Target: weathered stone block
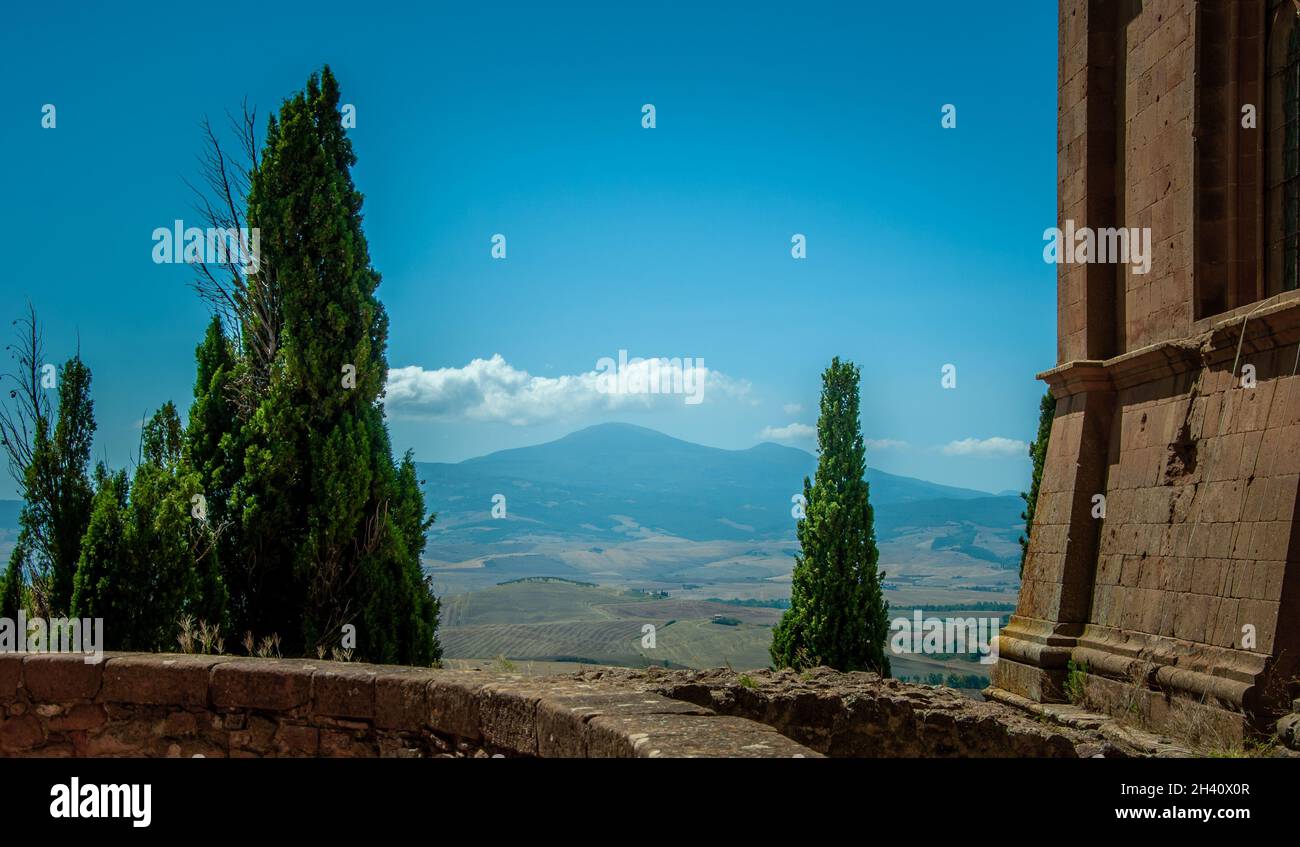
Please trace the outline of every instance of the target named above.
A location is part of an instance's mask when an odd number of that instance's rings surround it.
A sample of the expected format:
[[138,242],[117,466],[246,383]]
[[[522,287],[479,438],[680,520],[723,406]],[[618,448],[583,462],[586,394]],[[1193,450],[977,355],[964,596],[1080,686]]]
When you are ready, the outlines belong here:
[[312,710],[314,714],[348,718],[372,719],[375,714],[375,681],[378,671],[367,666],[349,668],[344,664],[340,666],[323,667],[315,672],[313,679],[313,693]]
[[611,692],[596,690],[583,691],[575,689],[550,692],[538,701],[536,711],[538,754],[545,758],[579,758],[588,756],[587,739],[590,721],[600,715],[622,716],[663,715],[669,714],[702,716],[713,715],[712,710],[692,703],[669,699],[654,693],[633,691]]
[[742,718],[717,716],[711,717],[670,714],[652,714],[633,716],[604,715],[593,718],[590,723],[589,756],[597,757],[675,758],[679,757],[812,758],[821,756],[768,727]]
[[198,720],[194,714],[184,711],[176,711],[168,714],[156,727],[155,733],[171,738],[180,738],[195,735],[198,731]]
[[435,731],[469,740],[481,739],[479,703],[479,690],[482,683],[480,674],[455,674],[444,672],[434,678],[428,685],[428,725]]
[[426,724],[429,713],[428,686],[435,671],[423,669],[405,668],[395,668],[377,675],[374,682],[374,723],[377,728],[414,729],[422,727]]
[[103,687],[98,699],[109,702],[202,707],[207,707],[211,670],[219,664],[232,661],[234,657],[184,654],[170,655],[141,655],[114,657],[106,662],[103,677]]
[[101,704],[80,703],[72,706],[65,714],[50,719],[48,726],[50,730],[60,732],[97,729],[107,721],[106,711]]
[[274,741],[277,752],[282,755],[294,757],[315,757],[320,749],[320,730],[314,727],[289,724],[282,724],[277,731]]
[[22,668],[25,655],[16,653],[0,653],[0,704],[8,702],[15,698],[22,679]]
[[237,659],[215,665],[211,673],[210,694],[213,704],[219,708],[237,709],[241,708],[274,711],[291,711],[306,708],[311,702],[312,677],[317,665],[301,661],[270,659],[251,660]]
[[353,733],[334,730],[321,730],[319,737],[319,751],[321,756],[339,758],[350,758],[377,757],[379,752],[377,742],[363,736]]
[[0,749],[8,751],[21,751],[37,747],[44,742],[45,735],[40,719],[30,713],[0,721]]
[[478,695],[478,706],[482,736],[489,744],[529,755],[536,755],[538,749],[536,719],[537,705],[541,692],[522,683],[511,682],[507,683],[491,683],[483,686]]
[[167,746],[154,736],[149,725],[143,722],[131,721],[129,722],[111,722],[99,732],[87,736],[85,743],[85,755],[93,757],[134,757],[163,755]]
[[232,731],[229,736],[232,749],[251,751],[263,756],[270,750],[272,740],[277,732],[277,724],[273,721],[258,715],[250,715],[245,729]]
[[33,701],[53,703],[77,700],[89,700],[95,698],[100,689],[105,662],[87,663],[81,654],[28,654],[23,665],[24,685]]

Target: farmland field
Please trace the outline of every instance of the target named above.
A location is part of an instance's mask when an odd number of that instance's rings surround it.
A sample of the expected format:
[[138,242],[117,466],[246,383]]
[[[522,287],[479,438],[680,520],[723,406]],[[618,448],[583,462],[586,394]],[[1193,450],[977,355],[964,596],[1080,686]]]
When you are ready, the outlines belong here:
[[[515,581],[474,592],[445,598],[440,632],[445,658],[451,666],[488,666],[497,658],[519,663],[557,663],[560,668],[587,664],[644,667],[650,665],[693,668],[725,667],[743,670],[768,667],[772,628],[783,614],[778,609],[744,606],[686,598],[649,596],[631,590],[556,579]],[[987,667],[972,661],[915,655],[892,657],[894,675],[925,679],[936,672],[943,676],[987,675]],[[654,626],[654,647],[643,646],[644,625]],[[890,616],[910,615],[911,608],[895,607]]]
[[[633,666],[662,665],[697,668],[727,666],[745,670],[767,666],[772,625],[780,618],[780,610],[742,607],[722,603],[641,596],[617,589],[556,580],[516,582],[445,599],[440,633],[447,660],[481,660],[503,657],[510,660],[547,662],[564,661]],[[654,647],[642,646],[645,624],[654,626]]]

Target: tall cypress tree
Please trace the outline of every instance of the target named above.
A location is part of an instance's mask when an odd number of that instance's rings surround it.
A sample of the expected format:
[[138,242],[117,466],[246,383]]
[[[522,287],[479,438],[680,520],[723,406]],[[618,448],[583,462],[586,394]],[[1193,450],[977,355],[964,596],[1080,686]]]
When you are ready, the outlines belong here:
[[51,500],[55,505],[50,547],[53,566],[52,584],[53,609],[66,610],[70,607],[74,578],[80,554],[80,542],[89,521],[93,491],[88,474],[91,448],[96,427],[90,393],[91,373],[78,354],[68,361],[61,370],[59,382],[59,411],[54,430],[53,445],[57,466],[53,475],[58,481],[56,489],[51,492]]
[[342,126],[337,82],[327,66],[270,121],[261,163],[251,177],[248,220],[261,234],[260,274],[273,274],[280,322],[278,348],[267,387],[239,432],[243,472],[231,491],[230,507],[238,517],[239,555],[248,567],[246,622],[257,632],[279,632],[289,653],[337,645],[344,625],[356,625],[357,654],[371,660],[427,664],[440,655],[436,637],[438,606],[419,562],[428,523],[410,459],[395,467],[383,414],[388,319],[375,294],[381,276],[372,268],[361,223],[362,198],[349,175],[356,158]]
[[824,665],[843,671],[868,670],[888,676],[890,665],[884,649],[888,634],[887,605],[883,598],[868,486],[865,480],[865,449],[859,422],[859,370],[854,364],[835,358],[823,375],[818,432],[819,457],[814,481],[804,480],[805,514],[796,527],[800,548],[793,571],[791,605],[774,630],[771,654],[775,666],[801,668]]
[[1022,553],[1020,561],[1020,572],[1022,576],[1029,545],[1029,538],[1032,528],[1041,481],[1055,412],[1056,402],[1049,389],[1040,400],[1040,414],[1036,440],[1029,445],[1029,453],[1032,463],[1031,485],[1029,492],[1021,492],[1021,498],[1027,503],[1021,517],[1025,522],[1025,533],[1020,538]]
[[66,362],[59,372],[57,416],[53,422],[41,414],[35,418],[30,462],[23,472],[23,506],[19,517],[20,543],[28,563],[26,578],[32,585],[34,612],[52,617],[69,611],[82,538],[89,521],[93,494],[88,473],[89,455],[96,427],[90,395],[91,373],[78,354]]

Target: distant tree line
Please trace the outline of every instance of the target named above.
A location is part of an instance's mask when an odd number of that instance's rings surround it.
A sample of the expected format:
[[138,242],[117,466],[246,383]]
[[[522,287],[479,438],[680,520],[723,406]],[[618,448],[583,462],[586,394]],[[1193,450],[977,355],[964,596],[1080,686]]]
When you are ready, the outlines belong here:
[[924,675],[905,675],[899,678],[901,681],[967,690],[981,690],[988,687],[990,681],[987,676],[976,674],[966,674],[962,675],[951,673],[946,675],[937,672]]
[[578,581],[566,578],[546,576],[535,576],[531,577],[523,577],[496,583],[500,586],[529,583],[563,583],[583,587],[599,587],[596,583]]
[[760,599],[752,598],[743,599],[735,598],[727,599],[712,597],[706,599],[706,602],[720,603],[750,608],[788,609],[790,605],[789,598]]

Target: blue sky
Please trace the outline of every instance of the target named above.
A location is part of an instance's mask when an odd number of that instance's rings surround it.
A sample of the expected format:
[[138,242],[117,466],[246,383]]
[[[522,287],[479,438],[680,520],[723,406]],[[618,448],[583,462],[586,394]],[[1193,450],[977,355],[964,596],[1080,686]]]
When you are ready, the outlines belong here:
[[[2,284],[7,320],[31,298],[45,324],[49,358],[62,362],[78,343],[93,372],[99,431],[94,458],[128,465],[137,449],[139,418],[168,399],[190,403],[195,347],[208,317],[183,266],[153,264],[151,232],[179,218],[198,223],[183,179],[197,176],[198,122],[250,100],[264,116],[328,62],[356,111],[354,179],[365,195],[365,228],[391,322],[388,362],[403,375],[388,409],[394,444],[423,460],[448,461],[553,438],[594,422],[626,420],[709,445],[738,449],[775,439],[810,449],[821,371],[835,354],[862,365],[862,415],[871,466],[991,491],[1024,488],[1041,387],[1032,377],[1055,363],[1055,270],[1042,261],[1043,229],[1055,225],[1056,4],[1023,0],[999,5],[859,3],[417,4],[224,4],[206,12],[28,3],[10,10],[0,38],[0,69],[5,80],[0,138],[9,196],[0,213],[9,260]],[[708,370],[703,403],[591,396],[590,373],[623,348],[632,356],[701,357]],[[941,367],[957,366],[957,389],[940,387]],[[807,237],[807,259],[790,257],[795,232]],[[940,127],[944,103],[957,106],[957,128]],[[57,107],[57,128],[40,127],[45,103]],[[507,258],[493,260],[490,238],[507,238]],[[640,125],[646,103],[656,106],[656,128]]]

